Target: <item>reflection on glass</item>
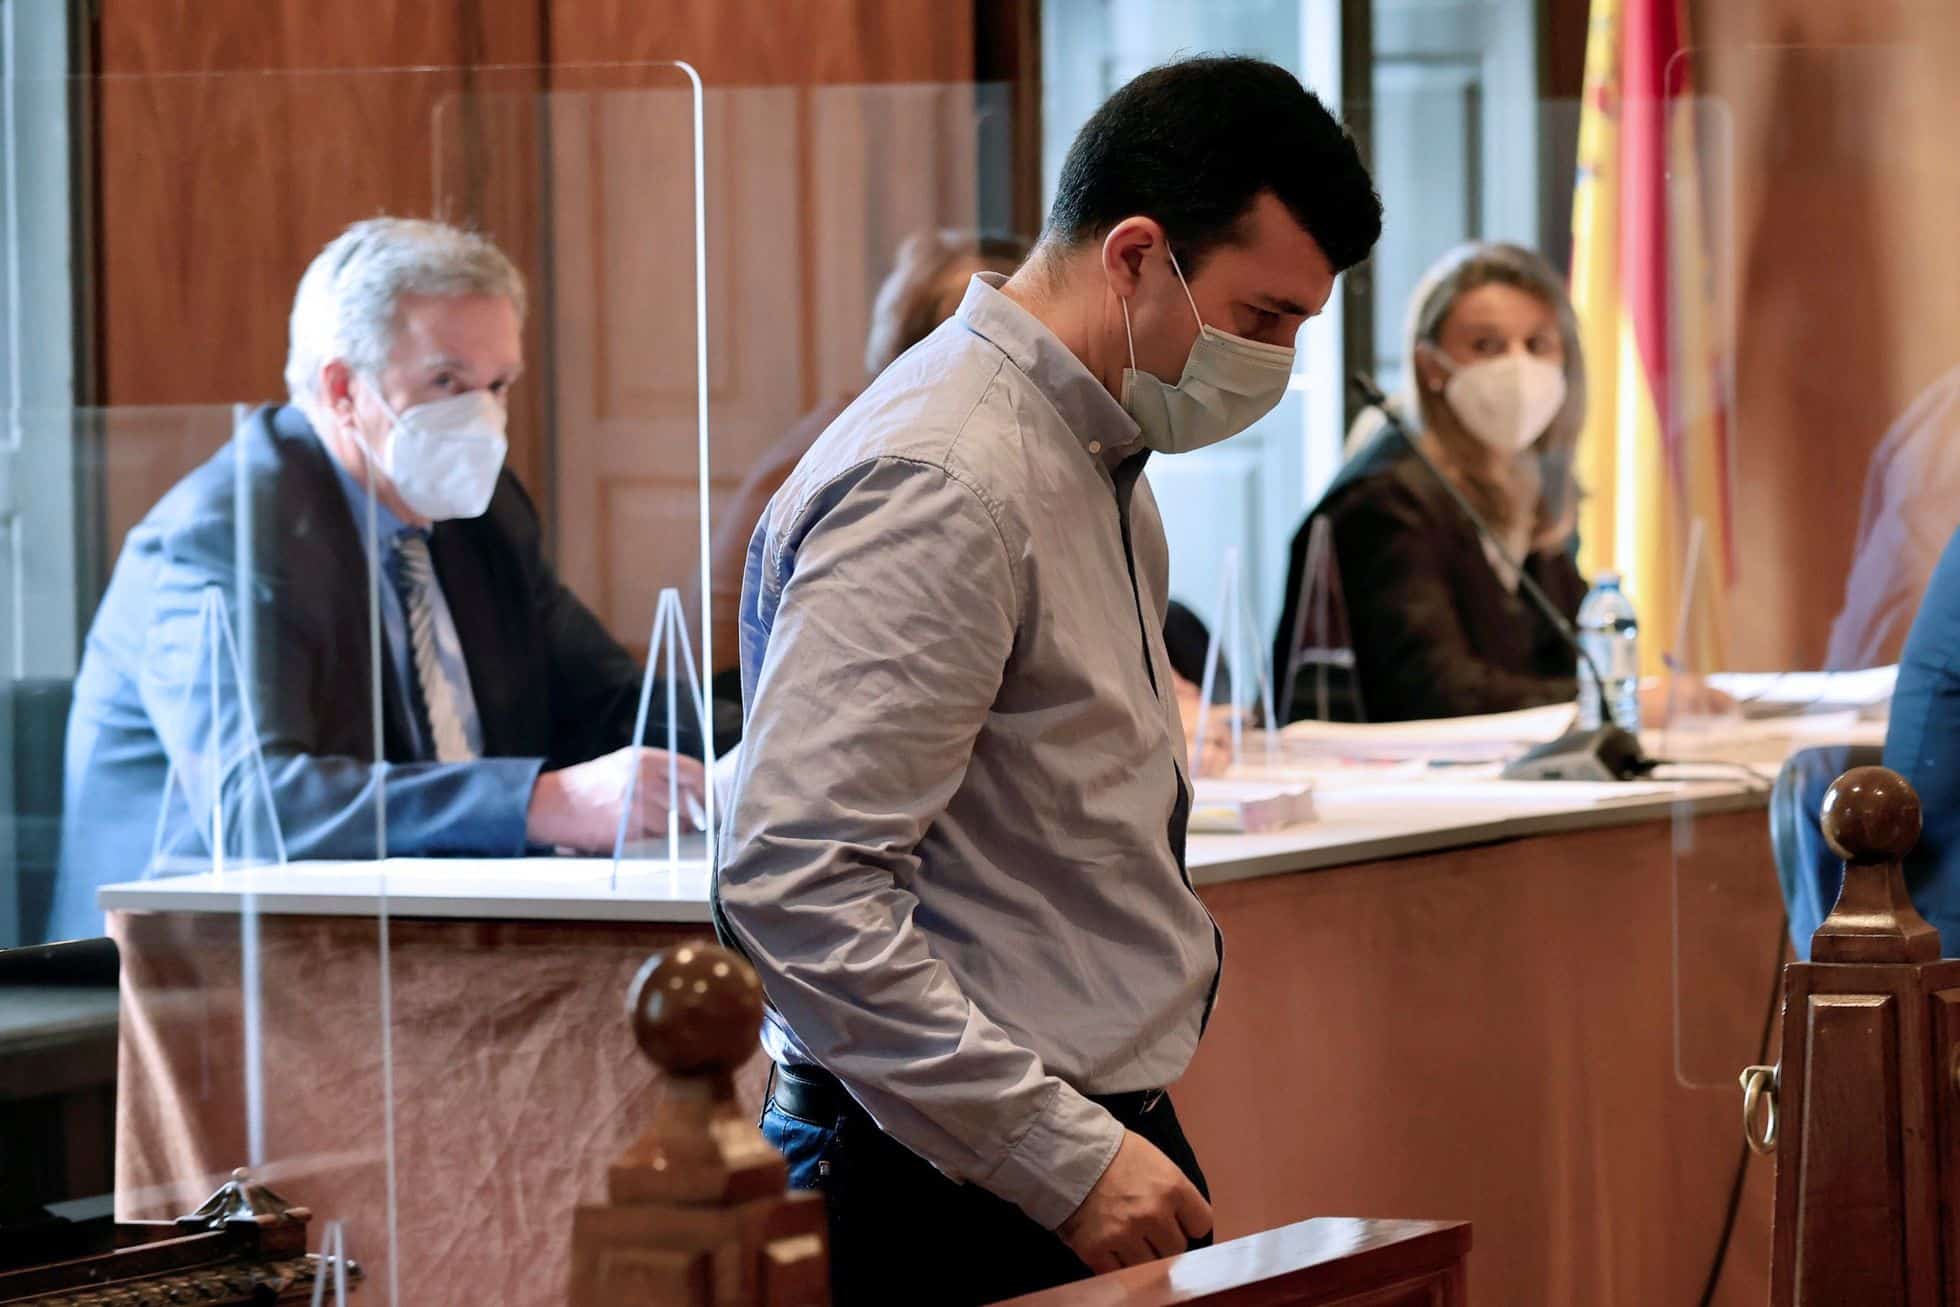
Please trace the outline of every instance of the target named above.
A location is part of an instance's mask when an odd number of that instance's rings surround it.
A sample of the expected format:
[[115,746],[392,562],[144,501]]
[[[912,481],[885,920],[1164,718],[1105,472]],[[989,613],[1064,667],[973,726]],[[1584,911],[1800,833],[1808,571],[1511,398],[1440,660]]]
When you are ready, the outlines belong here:
[[199,621],[181,631],[193,639],[188,647],[153,649],[159,684],[182,686],[177,702],[171,706],[173,724],[183,734],[171,753],[146,876],[208,870],[221,874],[229,867],[285,863],[285,853],[236,636],[222,588],[207,583],[198,599]]
[[1887,430],[1870,459],[1861,500],[1857,531],[1843,593],[1843,605],[1832,624],[1824,666],[1833,670],[1882,666],[1898,662],[1911,624],[1943,550],[1960,520],[1960,369],[1956,367],[1923,392]]

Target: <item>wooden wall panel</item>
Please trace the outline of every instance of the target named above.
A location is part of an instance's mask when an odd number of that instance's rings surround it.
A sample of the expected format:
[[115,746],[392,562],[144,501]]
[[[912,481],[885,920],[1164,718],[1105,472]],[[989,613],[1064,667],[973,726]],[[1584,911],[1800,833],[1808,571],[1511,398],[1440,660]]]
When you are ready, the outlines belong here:
[[672,59],[689,60],[707,82],[716,85],[849,83],[895,81],[971,81],[975,73],[973,4],[986,0],[671,0],[654,5],[638,0],[583,0],[552,9],[551,45],[554,62],[569,64]]
[[[538,86],[536,72],[428,74],[380,69],[535,63],[543,55],[540,0],[466,0],[438,6],[407,0],[360,0],[325,12],[303,0],[101,0],[97,25],[98,370],[93,397],[104,406],[227,405],[281,397],[287,317],[299,275],[319,248],[350,221],[380,213],[443,216],[484,226],[534,275],[537,270],[538,193],[522,133],[513,141],[511,120],[477,112],[473,101]],[[229,434],[220,423],[191,445],[173,444],[173,457],[133,448],[112,422],[104,453],[109,548],[166,488]],[[539,404],[521,389],[512,424],[513,465],[533,483],[542,469]],[[535,315],[526,346],[538,353]]]
[[[983,24],[970,0],[452,0],[351,0],[325,15],[305,0],[102,0],[98,22],[99,402],[109,406],[226,405],[278,397],[292,291],[308,259],[347,222],[377,213],[430,214],[481,226],[511,251],[534,285],[526,343],[532,373],[514,400],[511,464],[536,494],[568,579],[629,643],[640,644],[660,585],[688,585],[698,564],[690,499],[694,421],[692,162],[683,79],[633,62],[687,59],[709,84],[711,378],[720,493],[802,413],[856,387],[870,299],[898,241],[921,225],[975,226],[982,218],[978,168],[990,167],[989,213],[1038,214],[1038,132],[1038,56],[1033,0],[990,5]],[[106,442],[109,547],[186,470],[226,436],[216,420],[202,438],[185,440],[176,422],[168,450],[132,448],[155,423],[122,423]],[[975,147],[975,77],[1016,82],[988,105],[1008,121],[988,163]],[[679,103],[652,111],[643,97],[670,89]]]
[[[651,6],[605,1],[552,8],[555,92],[604,75],[587,62],[687,59],[707,83],[707,255],[709,264],[711,491],[717,512],[747,473],[805,413],[858,389],[872,297],[900,241],[919,228],[979,226],[982,214],[976,26],[973,0],[800,0],[795,4],[713,0]],[[596,92],[598,131],[581,126],[581,111],[554,112],[558,339],[556,528],[562,574],[624,641],[642,647],[660,588],[698,594],[699,514],[692,497],[695,439],[691,154],[685,100],[656,110],[610,90]],[[1022,184],[1012,148],[999,151],[987,184],[1004,191]],[[1033,60],[1033,46],[993,42],[991,73],[1008,49]],[[663,75],[650,69],[634,75],[651,88]],[[996,99],[1011,119],[1012,96]]]
[[[678,90],[555,96],[552,119],[558,223],[555,249],[558,356],[553,380],[559,424],[556,512],[560,570],[567,580],[629,645],[644,645],[660,587],[685,587],[698,558],[695,266],[690,95]],[[712,93],[707,100],[708,204],[715,217],[709,245],[709,387],[717,446],[749,451],[773,438],[782,415],[798,411],[803,353],[792,313],[794,275],[784,252],[798,247],[793,88]]]

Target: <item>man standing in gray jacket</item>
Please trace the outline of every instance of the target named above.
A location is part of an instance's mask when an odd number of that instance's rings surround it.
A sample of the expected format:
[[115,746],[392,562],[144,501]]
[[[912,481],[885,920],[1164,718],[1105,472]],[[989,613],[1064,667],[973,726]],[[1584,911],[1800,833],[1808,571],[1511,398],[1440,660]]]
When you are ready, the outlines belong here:
[[747,730],[717,882],[717,923],[760,970],[770,1007],[764,1040],[777,1067],[763,1129],[790,1157],[793,1183],[826,1192],[835,1302],[984,1302],[1185,1250],[1212,1229],[1203,1178],[1163,1090],[1187,1068],[1217,992],[1223,945],[1183,866],[1189,786],[1164,646],[1167,542],[1142,469],[1151,452],[1182,453],[1240,433],[1276,405],[1289,381],[1295,335],[1378,238],[1381,207],[1351,138],[1288,72],[1259,60],[1210,57],[1162,66],[1122,87],[1090,120],[1071,147],[1041,244],[1014,276],[976,275],[956,316],[893,365],[826,431],[771,502],[750,543],[740,620]]

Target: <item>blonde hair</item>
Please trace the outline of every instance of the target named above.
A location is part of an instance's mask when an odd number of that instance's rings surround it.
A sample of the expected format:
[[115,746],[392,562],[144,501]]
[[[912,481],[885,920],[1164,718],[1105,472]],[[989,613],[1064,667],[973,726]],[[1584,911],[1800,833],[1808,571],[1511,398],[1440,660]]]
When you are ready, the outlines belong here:
[[[1533,551],[1559,547],[1572,535],[1580,492],[1573,469],[1577,439],[1585,417],[1587,398],[1584,360],[1574,311],[1562,278],[1540,253],[1509,243],[1471,243],[1450,251],[1424,275],[1412,298],[1407,333],[1409,411],[1417,413],[1424,436],[1435,443],[1445,469],[1479,513],[1502,531],[1529,515]],[[1531,448],[1537,454],[1540,489],[1536,505],[1518,504],[1503,475],[1498,456],[1464,428],[1440,393],[1422,387],[1415,359],[1421,347],[1439,351],[1442,329],[1459,300],[1469,292],[1489,284],[1509,285],[1532,295],[1552,309],[1563,348],[1566,400]]]

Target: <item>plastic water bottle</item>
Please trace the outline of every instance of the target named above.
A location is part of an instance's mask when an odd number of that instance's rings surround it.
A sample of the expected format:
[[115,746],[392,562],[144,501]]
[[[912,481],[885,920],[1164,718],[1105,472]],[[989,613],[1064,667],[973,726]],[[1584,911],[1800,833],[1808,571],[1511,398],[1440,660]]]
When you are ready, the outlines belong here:
[[1600,573],[1578,611],[1577,640],[1592,662],[1582,658],[1577,669],[1579,724],[1582,729],[1594,729],[1602,725],[1599,694],[1593,680],[1593,666],[1605,680],[1606,699],[1610,703],[1615,725],[1636,735],[1640,728],[1638,624],[1634,607],[1622,591],[1620,577],[1615,572]]

